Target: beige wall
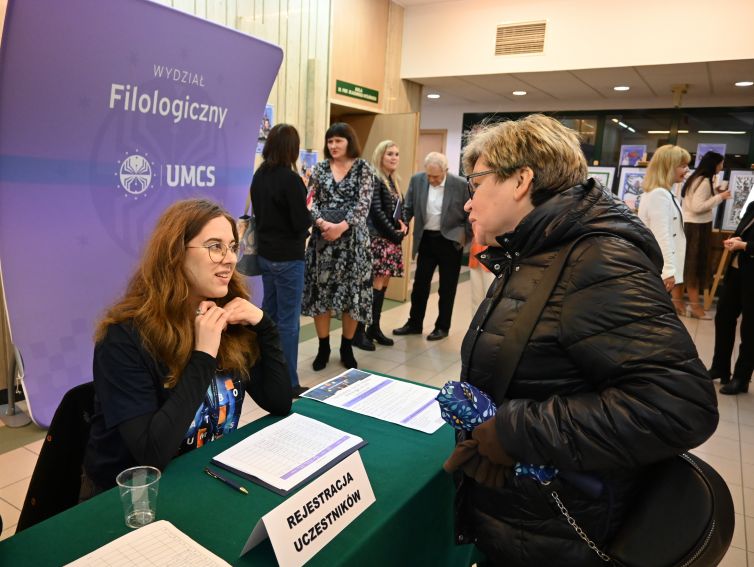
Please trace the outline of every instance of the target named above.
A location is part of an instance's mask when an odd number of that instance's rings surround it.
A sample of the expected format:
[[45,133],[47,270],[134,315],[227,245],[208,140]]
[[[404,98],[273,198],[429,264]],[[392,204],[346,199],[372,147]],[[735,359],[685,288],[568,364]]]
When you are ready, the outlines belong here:
[[[600,0],[580,0],[576,2],[557,0],[457,0],[409,7],[405,13],[403,56],[401,77],[425,77],[508,73],[648,65],[754,58],[751,24],[754,19],[754,2],[750,0],[720,0],[713,4],[700,0],[667,0],[648,3],[630,4]],[[494,56],[495,29],[500,24],[546,20],[547,26],[544,55]]]
[[303,148],[319,149],[322,137],[328,125],[329,111],[327,98],[328,80],[330,21],[330,0],[158,0],[164,4],[257,37],[279,46],[283,49],[284,57],[280,71],[272,89],[268,102],[273,105],[275,123],[287,122],[293,125],[300,131]]

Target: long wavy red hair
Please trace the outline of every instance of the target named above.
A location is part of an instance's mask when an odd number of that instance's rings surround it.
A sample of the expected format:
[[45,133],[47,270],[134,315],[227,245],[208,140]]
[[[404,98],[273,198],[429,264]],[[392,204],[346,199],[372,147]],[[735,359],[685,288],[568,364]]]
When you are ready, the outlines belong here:
[[[103,341],[110,325],[131,321],[140,334],[145,348],[154,357],[170,369],[165,385],[172,388],[177,383],[194,347],[194,310],[189,301],[189,284],[184,271],[184,263],[187,245],[210,220],[222,216],[230,223],[236,242],[238,237],[234,218],[216,203],[201,198],[175,202],[162,214],[146,247],[139,265],[128,285],[124,296],[108,310],[96,327],[95,342]],[[255,333],[244,325],[230,325],[223,334],[217,358],[219,367],[248,377],[248,370],[259,354]],[[226,297],[213,299],[220,307],[237,296],[249,300],[249,293],[243,278],[234,270]]]

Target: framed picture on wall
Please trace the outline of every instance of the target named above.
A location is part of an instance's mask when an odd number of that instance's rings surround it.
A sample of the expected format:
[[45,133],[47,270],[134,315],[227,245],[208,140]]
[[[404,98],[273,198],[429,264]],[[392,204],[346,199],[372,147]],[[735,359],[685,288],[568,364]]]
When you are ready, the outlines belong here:
[[643,192],[642,185],[643,180],[646,173],[646,168],[634,167],[621,167],[620,172],[620,176],[618,188],[618,198],[622,200],[629,208],[635,211],[638,209],[640,198]]
[[695,169],[699,164],[703,156],[708,152],[713,151],[725,156],[726,150],[726,144],[720,144],[700,143],[697,145],[696,156],[694,165]]
[[643,159],[647,152],[646,145],[621,145],[618,165],[623,166],[635,166],[639,161]]
[[754,171],[746,170],[735,170],[730,173],[729,187],[731,194],[731,198],[725,202],[725,207],[721,229],[731,231],[735,230],[745,209],[745,206],[749,201],[754,185]]
[[588,174],[590,178],[593,178],[609,191],[612,191],[612,188],[615,176],[615,167],[600,167],[594,166],[592,167],[588,167]]

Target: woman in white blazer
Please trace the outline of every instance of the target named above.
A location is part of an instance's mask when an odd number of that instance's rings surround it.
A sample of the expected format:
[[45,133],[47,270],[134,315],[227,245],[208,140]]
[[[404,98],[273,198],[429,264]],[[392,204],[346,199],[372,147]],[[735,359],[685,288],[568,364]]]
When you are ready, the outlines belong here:
[[643,183],[644,194],[641,199],[638,213],[640,218],[654,235],[662,251],[664,262],[661,276],[667,290],[671,293],[677,315],[686,316],[686,306],[683,300],[683,280],[686,245],[683,217],[679,203],[671,191],[674,184],[684,181],[691,155],[683,148],[673,145],[664,145],[656,150],[649,164]]

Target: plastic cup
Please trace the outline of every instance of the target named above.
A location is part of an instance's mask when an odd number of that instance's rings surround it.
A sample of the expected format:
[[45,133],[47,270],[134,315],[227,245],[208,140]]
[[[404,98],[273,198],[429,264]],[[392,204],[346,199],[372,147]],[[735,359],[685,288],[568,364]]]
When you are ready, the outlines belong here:
[[116,478],[119,489],[126,525],[130,528],[138,528],[150,523],[155,519],[158,488],[161,473],[157,468],[149,466],[137,466],[122,471]]

